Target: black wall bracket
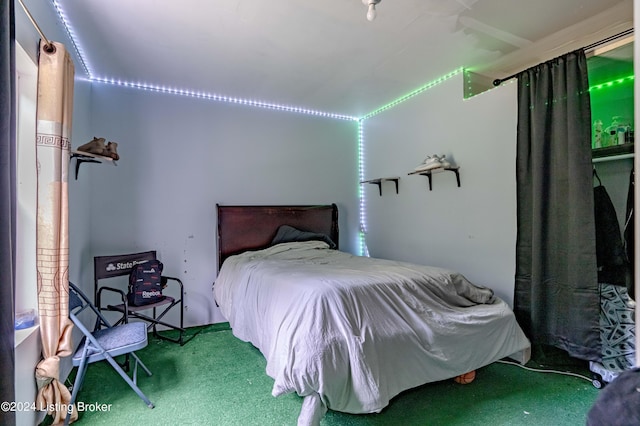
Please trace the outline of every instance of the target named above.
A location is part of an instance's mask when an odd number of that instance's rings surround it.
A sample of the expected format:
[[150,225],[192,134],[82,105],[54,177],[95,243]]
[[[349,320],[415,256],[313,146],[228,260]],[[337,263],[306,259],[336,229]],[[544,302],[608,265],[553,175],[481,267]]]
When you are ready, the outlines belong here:
[[112,158],[93,154],[82,152],[76,151],[72,151],[71,154],[70,159],[76,159],[75,168],[75,178],[77,181],[80,165],[84,163],[96,163],[100,164],[104,161],[111,162],[115,165],[117,165],[115,161]]
[[387,181],[391,181],[395,183],[396,193],[397,195],[399,192],[399,183],[400,177],[387,177],[383,178],[379,178],[368,180],[363,181],[359,182],[362,184],[366,183],[370,184],[374,184],[378,186],[379,191],[379,195],[382,196],[382,182]]
[[416,171],[408,173],[408,175],[412,175],[417,174],[425,176],[428,178],[429,190],[432,191],[432,178],[433,174],[439,173],[445,171],[451,171],[455,173],[458,187],[462,187],[461,186],[459,171],[459,167],[443,167],[425,171]]

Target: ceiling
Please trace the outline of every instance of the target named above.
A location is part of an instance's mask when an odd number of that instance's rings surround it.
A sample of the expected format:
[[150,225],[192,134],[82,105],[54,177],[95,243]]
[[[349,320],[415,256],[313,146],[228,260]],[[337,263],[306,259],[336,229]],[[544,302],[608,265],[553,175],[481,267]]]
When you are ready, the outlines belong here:
[[490,79],[501,77],[630,28],[633,24],[633,0],[383,0],[377,7],[377,18],[372,22],[366,21],[366,8],[360,0],[180,0],[112,0],[108,1],[56,0],[65,17],[85,62],[76,66],[77,73],[87,68],[92,78],[103,78],[196,91],[356,116],[361,116],[460,67],[464,67]]

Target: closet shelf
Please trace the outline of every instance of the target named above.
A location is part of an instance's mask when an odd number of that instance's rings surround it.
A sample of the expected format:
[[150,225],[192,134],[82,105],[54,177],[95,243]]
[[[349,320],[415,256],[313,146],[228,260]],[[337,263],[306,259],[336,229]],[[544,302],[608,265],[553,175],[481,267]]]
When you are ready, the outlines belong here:
[[441,167],[435,169],[424,171],[414,171],[407,174],[410,175],[416,175],[416,174],[425,176],[428,178],[429,190],[432,191],[432,175],[446,171],[451,171],[455,173],[457,182],[457,186],[460,187],[461,185],[459,171],[459,167]]
[[400,177],[385,177],[383,178],[379,178],[362,181],[359,183],[363,184],[367,183],[368,184],[374,184],[378,186],[379,191],[379,195],[382,196],[382,182],[389,181],[395,182],[396,194],[400,193],[399,192],[399,183]]
[[622,145],[617,145],[608,147],[592,149],[592,160],[595,164],[595,162],[611,161],[634,157],[634,143],[627,143]]
[[114,164],[112,165],[117,166],[116,162],[113,158],[94,154],[82,151],[71,151],[71,159],[76,158],[75,173],[75,178],[77,181],[80,165],[83,163],[97,163],[99,164],[104,162]]

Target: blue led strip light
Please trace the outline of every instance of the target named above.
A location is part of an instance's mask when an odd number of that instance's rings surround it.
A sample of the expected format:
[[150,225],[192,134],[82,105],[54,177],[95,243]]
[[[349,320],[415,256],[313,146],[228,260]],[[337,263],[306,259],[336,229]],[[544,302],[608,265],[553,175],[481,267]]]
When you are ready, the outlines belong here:
[[[366,216],[366,198],[364,192],[363,185],[359,184],[359,216],[360,224],[359,237],[360,255],[369,256],[368,249],[366,243],[366,233],[367,229]],[[360,182],[364,181],[365,158],[364,151],[364,120],[362,119],[358,121],[358,160],[359,180]]]
[[87,75],[90,80],[92,79],[92,73],[85,60],[81,50],[72,30],[70,28],[70,24],[63,11],[62,8],[57,0],[51,0],[54,7],[72,44],[79,59]]
[[335,119],[351,121],[358,121],[357,117],[314,110],[292,106],[283,105],[259,101],[195,91],[172,88],[168,87],[151,85],[139,83],[134,83],[112,79],[94,78],[90,81],[101,83],[163,93],[216,101],[231,103],[268,109],[297,113]]
[[195,91],[169,88],[161,86],[129,82],[113,79],[100,78],[94,77],[88,65],[80,48],[70,24],[58,0],[51,0],[72,43],[79,59],[87,74],[90,81],[108,84],[123,86],[137,89],[184,96],[216,101],[231,103],[268,109],[316,116],[335,119],[353,121],[357,121],[358,117],[308,109],[299,107],[283,105],[254,100],[245,99]]

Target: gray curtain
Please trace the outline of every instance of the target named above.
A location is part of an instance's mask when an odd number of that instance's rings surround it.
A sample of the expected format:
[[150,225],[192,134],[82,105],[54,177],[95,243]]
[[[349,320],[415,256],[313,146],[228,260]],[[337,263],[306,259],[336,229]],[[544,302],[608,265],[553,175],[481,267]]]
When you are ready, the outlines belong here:
[[518,73],[517,198],[517,230],[514,310],[519,322],[534,345],[547,345],[564,350],[572,357],[587,360],[600,360],[599,301],[597,277],[591,147],[591,112],[586,59],[583,50],[579,50]]
[[[14,354],[14,273],[15,257],[13,248],[15,243],[16,197],[15,189],[16,177],[16,142],[15,73],[15,57],[14,46],[15,32],[13,0],[0,0],[0,210],[0,298],[0,401],[15,401],[14,374],[15,361]],[[15,413],[0,410],[0,425],[15,425]]]

